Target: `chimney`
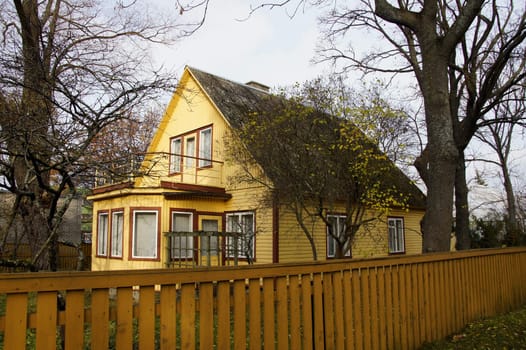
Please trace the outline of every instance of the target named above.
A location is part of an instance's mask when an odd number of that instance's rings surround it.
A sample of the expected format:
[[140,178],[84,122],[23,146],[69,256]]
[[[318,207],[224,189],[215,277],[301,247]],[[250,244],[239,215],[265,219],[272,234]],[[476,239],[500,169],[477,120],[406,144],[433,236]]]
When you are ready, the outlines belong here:
[[250,81],[245,84],[245,85],[249,86],[267,93],[270,91],[270,87],[267,86],[258,82],[254,81]]

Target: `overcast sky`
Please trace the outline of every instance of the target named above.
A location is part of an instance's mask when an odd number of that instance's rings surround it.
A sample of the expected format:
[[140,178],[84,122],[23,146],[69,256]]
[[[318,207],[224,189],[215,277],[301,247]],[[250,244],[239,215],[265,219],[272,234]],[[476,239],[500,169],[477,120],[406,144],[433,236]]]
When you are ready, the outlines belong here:
[[[170,47],[160,50],[157,59],[167,67],[175,69],[179,76],[186,64],[232,80],[243,83],[253,80],[272,87],[288,85],[314,78],[328,70],[327,66],[317,65],[310,63],[314,56],[318,33],[316,20],[318,13],[312,9],[302,12],[291,18],[284,8],[276,8],[272,10],[262,9],[249,16],[250,10],[249,0],[227,0],[225,1],[212,1],[208,13],[205,23],[195,34],[178,42]],[[181,19],[186,20],[186,13]]]

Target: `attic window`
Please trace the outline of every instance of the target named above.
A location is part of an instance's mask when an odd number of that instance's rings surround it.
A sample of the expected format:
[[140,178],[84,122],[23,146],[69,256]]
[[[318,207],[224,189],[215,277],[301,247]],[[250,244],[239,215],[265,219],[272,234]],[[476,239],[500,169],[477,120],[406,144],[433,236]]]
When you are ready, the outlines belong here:
[[270,87],[258,82],[254,81],[250,81],[246,83],[246,85],[257,89],[268,93],[270,91]]
[[200,131],[199,142],[199,167],[207,167],[211,166],[212,152],[212,128],[210,127]]

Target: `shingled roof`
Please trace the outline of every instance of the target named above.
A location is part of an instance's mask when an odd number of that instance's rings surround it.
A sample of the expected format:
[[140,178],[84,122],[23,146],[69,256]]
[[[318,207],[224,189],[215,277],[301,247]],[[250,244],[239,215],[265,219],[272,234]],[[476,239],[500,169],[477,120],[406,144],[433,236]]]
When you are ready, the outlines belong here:
[[189,70],[198,81],[202,87],[232,127],[238,127],[249,113],[260,112],[266,110],[271,102],[271,96],[268,92],[246,84],[241,84],[194,68],[188,67]]
[[[271,108],[279,99],[273,98],[273,95],[261,89],[229,80],[194,68],[187,67],[191,74],[195,77],[202,88],[216,106],[227,121],[234,128],[238,127],[246,120],[248,115],[260,113],[265,111],[274,110]],[[385,185],[391,187],[393,184],[400,192],[405,193],[408,197],[408,205],[413,208],[425,209],[425,196],[420,190],[394,163],[390,162],[390,171],[385,173]]]

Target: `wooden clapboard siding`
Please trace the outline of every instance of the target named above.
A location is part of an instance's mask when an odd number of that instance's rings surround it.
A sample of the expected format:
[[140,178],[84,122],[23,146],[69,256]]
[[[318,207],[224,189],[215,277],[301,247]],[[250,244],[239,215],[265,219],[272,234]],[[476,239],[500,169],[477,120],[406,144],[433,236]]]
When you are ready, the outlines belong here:
[[[0,274],[0,303],[5,304],[0,314],[0,340],[4,349],[24,348],[28,330],[34,330],[36,346],[40,349],[56,349],[57,339],[64,339],[65,349],[78,349],[90,342],[93,349],[106,348],[111,341],[119,349],[142,348],[181,349],[211,348],[292,349],[334,348],[343,349],[416,349],[425,341],[430,341],[458,331],[467,322],[514,309],[526,303],[526,248],[498,249],[360,260],[336,260],[316,263],[257,265],[248,267],[214,268],[199,270],[160,270],[93,272]],[[65,295],[65,310],[57,310],[58,293]]]
[[[352,254],[354,258],[359,258],[377,256],[385,256],[389,255],[388,248],[388,240],[387,217],[400,217],[404,219],[405,246],[405,254],[417,254],[421,253],[422,239],[420,228],[420,222],[423,215],[423,211],[415,210],[390,210],[389,212],[380,216],[377,220],[370,224],[367,228],[363,228],[358,232],[353,245]],[[279,242],[280,262],[308,261],[313,259],[311,247],[307,238],[297,223],[294,213],[286,208],[282,207],[279,212]],[[316,248],[318,256],[318,260],[326,260],[326,226],[319,218],[314,224],[308,223],[307,226],[313,229]],[[370,211],[367,215],[374,215]],[[344,213],[343,208],[340,213]]]

